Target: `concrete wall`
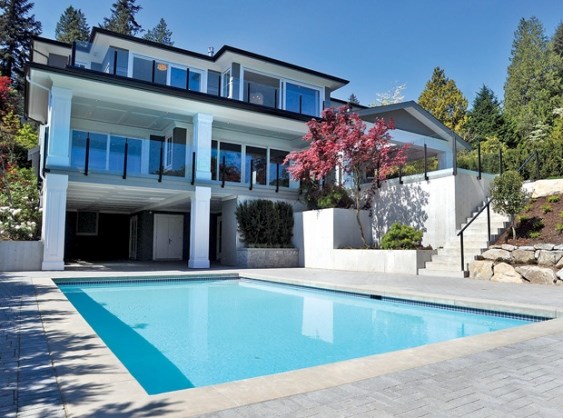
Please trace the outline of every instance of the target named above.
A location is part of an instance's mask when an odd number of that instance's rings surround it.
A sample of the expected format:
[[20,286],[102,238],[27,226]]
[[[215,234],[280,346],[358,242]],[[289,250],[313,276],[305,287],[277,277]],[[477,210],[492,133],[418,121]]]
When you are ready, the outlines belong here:
[[424,230],[423,245],[430,245],[434,248],[439,248],[455,235],[460,226],[484,200],[493,177],[489,175],[483,175],[481,180],[477,179],[475,172],[459,169],[457,175],[453,176],[450,169],[429,173],[429,180],[425,181],[421,176],[411,176],[403,178],[404,184],[400,185],[397,179],[390,180],[382,184],[381,188],[376,193],[373,205],[373,241],[377,243],[395,221]]
[[371,272],[401,273],[410,274],[418,274],[418,269],[424,268],[426,262],[431,261],[432,255],[437,251],[421,250],[378,250],[370,249],[366,250],[336,249],[330,253],[332,259],[329,263],[332,269],[339,270]]
[[43,258],[43,242],[39,241],[0,241],[0,272],[17,271],[40,271]]

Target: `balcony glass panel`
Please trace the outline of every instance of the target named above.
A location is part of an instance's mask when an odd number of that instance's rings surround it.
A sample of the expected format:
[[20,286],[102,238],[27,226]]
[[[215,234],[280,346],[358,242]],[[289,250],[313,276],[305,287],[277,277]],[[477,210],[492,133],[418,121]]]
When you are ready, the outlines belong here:
[[208,72],[207,89],[207,93],[211,95],[219,96],[220,95],[221,87],[221,73],[215,71],[209,70]]
[[270,149],[269,184],[275,186],[277,177],[277,164],[279,164],[279,187],[289,187],[289,174],[287,170],[288,166],[282,163],[289,152],[274,149]]
[[286,106],[286,110],[314,116],[319,116],[319,106],[320,94],[318,90],[290,83],[286,83],[285,100]]
[[185,89],[186,87],[186,81],[187,73],[186,69],[184,69],[176,67],[172,67],[171,72],[170,85],[174,87]]
[[[253,185],[254,184],[266,185],[267,161],[267,149],[261,148],[246,146],[246,154],[245,165],[246,169],[245,182],[250,185],[250,179],[252,178]],[[253,170],[251,174],[251,160],[252,162],[252,168]]]
[[166,85],[167,83],[167,77],[169,65],[165,63],[159,62],[155,62],[154,65],[154,82],[158,84]]
[[[219,174],[220,172],[219,180],[223,180],[223,175],[225,181],[234,182],[241,182],[241,164],[242,158],[241,149],[241,145],[221,142],[219,149]],[[225,162],[223,167],[223,158]]]
[[[123,172],[124,164],[124,159],[126,138],[119,136],[110,136],[110,143],[109,166],[109,171],[113,171],[121,173]],[[142,143],[142,140],[138,139],[127,138],[128,149],[127,152],[127,174],[141,174]]]
[[136,79],[145,81],[152,82],[152,72],[153,62],[148,60],[137,57],[134,57],[133,62],[133,72],[132,76]]
[[193,71],[190,71],[190,75],[189,90],[194,91],[200,92],[201,90],[201,73]]
[[274,78],[263,75],[245,71],[244,76],[244,101],[255,104],[271,107],[277,107],[279,87],[279,79]]

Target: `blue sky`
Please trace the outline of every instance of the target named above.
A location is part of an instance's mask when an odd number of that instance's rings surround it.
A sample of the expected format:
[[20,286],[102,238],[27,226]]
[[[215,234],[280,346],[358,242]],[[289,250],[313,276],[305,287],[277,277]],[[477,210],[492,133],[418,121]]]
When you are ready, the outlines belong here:
[[[363,104],[374,103],[377,93],[391,90],[395,85],[406,83],[405,100],[417,99],[436,66],[444,68],[447,76],[454,79],[470,103],[483,83],[492,88],[499,99],[503,98],[503,89],[514,33],[520,18],[538,17],[544,25],[548,36],[552,35],[557,25],[563,18],[563,0],[352,0],[348,2],[333,0],[316,1],[308,0],[204,0],[136,0],[143,8],[136,17],[145,30],[153,28],[163,16],[173,33],[174,46],[205,53],[210,45],[217,49],[226,44],[276,58],[350,80],[350,84],[335,93],[336,97],[345,99],[353,92]],[[71,4],[85,13],[90,26],[95,26],[109,15],[113,0],[35,0],[34,14],[43,25],[43,36],[53,39],[56,24],[65,8]]]

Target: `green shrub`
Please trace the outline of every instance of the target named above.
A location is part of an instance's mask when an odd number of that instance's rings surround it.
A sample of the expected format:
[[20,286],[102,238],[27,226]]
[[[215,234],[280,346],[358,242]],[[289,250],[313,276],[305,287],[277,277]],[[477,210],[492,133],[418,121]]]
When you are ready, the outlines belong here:
[[541,206],[542,210],[544,214],[551,212],[552,212],[553,209],[551,205],[547,204],[545,204]]
[[304,191],[304,199],[309,209],[341,208],[349,208],[353,207],[354,203],[347,190],[347,189],[341,186],[332,184],[325,184],[323,187],[313,181],[302,186]]
[[269,248],[284,248],[291,247],[291,240],[293,233],[293,227],[294,223],[292,206],[284,202],[274,202],[262,199],[244,202],[238,205],[236,211],[236,216],[238,224],[238,229],[242,236],[242,239],[248,248],[264,247]]
[[421,243],[423,234],[423,230],[417,230],[410,226],[398,223],[394,223],[387,232],[381,239],[381,249],[415,249],[421,247]]
[[563,217],[563,211],[560,211],[559,215],[562,219]]
[[556,195],[551,195],[547,197],[547,202],[550,203],[558,203],[560,200],[560,195],[554,194]]
[[541,236],[541,232],[539,231],[531,231],[528,233],[528,237],[532,239],[536,239],[540,237]]
[[556,230],[560,235],[563,231],[563,223],[560,223],[556,225]]
[[524,208],[527,203],[528,196],[527,192],[523,189],[523,178],[515,171],[506,171],[494,179],[491,187],[492,205],[495,211],[510,217],[511,221],[512,235],[513,239],[516,239],[516,215]]

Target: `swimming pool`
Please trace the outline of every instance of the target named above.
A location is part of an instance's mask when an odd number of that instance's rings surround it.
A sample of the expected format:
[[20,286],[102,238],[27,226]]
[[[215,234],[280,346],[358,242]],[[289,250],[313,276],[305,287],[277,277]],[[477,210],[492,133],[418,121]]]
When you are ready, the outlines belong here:
[[174,280],[106,280],[95,282],[58,282],[59,287],[84,318],[147,392],[153,394],[220,383],[293,370],[474,335],[525,324],[541,318],[485,312],[449,307],[436,307],[429,304],[321,290],[242,279]]

